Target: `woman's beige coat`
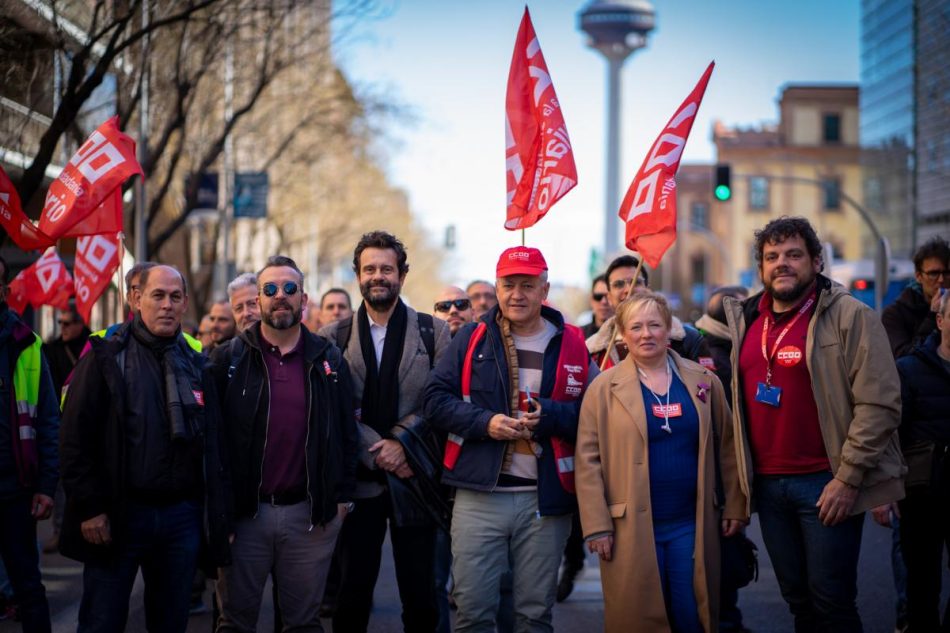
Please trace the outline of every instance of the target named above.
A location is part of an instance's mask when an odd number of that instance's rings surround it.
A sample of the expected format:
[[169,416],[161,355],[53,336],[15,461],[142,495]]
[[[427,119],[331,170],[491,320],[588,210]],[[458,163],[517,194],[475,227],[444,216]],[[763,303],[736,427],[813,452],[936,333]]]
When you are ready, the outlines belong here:
[[[605,628],[608,633],[669,633],[655,550],[649,482],[649,455],[645,412],[638,374],[631,355],[621,363],[601,374],[590,385],[582,403],[575,456],[577,493],[584,537],[609,532],[614,534],[613,560],[600,563],[605,606]],[[697,476],[697,494],[694,586],[701,622],[708,633],[718,630],[720,517],[715,502],[715,467],[713,423],[718,433],[726,504],[722,518],[747,520],[746,500],[739,486],[730,413],[721,383],[715,375],[698,364],[684,359],[669,351],[699,415],[699,466]]]

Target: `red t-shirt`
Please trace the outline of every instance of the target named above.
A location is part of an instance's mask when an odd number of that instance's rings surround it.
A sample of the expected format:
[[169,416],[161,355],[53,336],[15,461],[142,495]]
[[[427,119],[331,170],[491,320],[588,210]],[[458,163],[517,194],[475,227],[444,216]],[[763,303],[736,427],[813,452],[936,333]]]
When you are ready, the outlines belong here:
[[[805,474],[831,470],[822,438],[817,409],[805,356],[808,326],[816,307],[816,294],[814,289],[790,310],[776,317],[772,310],[772,297],[764,293],[759,305],[759,315],[748,327],[739,355],[740,375],[755,473],[766,475]],[[758,384],[765,382],[768,365],[762,349],[763,327],[767,316],[769,321],[766,349],[771,355],[771,386],[781,388],[780,406],[776,407],[755,400]],[[781,336],[781,341],[775,350],[776,340]]]

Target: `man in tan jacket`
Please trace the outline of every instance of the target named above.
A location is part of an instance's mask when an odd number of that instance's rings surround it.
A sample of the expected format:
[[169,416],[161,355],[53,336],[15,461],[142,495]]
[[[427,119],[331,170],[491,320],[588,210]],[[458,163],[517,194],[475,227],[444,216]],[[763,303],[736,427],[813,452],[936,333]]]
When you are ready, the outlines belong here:
[[730,297],[725,303],[732,341],[734,424],[739,449],[740,483],[752,492],[766,546],[785,599],[800,631],[861,632],[862,626],[856,608],[856,577],[864,510],[890,504],[903,496],[903,465],[895,433],[900,421],[900,384],[884,328],[874,312],[822,275],[821,245],[813,228],[805,219],[783,217],[772,221],[755,234],[755,249],[764,291],[740,303]]

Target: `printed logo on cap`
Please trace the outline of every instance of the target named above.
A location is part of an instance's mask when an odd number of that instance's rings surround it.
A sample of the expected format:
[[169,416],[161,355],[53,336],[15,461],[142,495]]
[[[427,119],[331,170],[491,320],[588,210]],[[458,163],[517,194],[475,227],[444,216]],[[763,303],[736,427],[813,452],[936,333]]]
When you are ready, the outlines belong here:
[[802,350],[794,345],[789,345],[784,347],[783,347],[777,352],[776,357],[777,362],[784,367],[793,367],[799,363],[804,357]]
[[514,251],[508,254],[509,259],[513,259],[530,260],[530,253],[526,251]]

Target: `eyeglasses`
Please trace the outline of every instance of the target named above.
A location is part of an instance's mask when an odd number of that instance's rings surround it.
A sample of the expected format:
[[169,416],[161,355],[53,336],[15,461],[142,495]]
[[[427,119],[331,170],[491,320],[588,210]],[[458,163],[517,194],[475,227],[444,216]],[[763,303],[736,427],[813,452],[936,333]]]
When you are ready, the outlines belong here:
[[437,312],[449,312],[449,311],[453,305],[460,311],[468,310],[471,306],[471,301],[468,299],[457,299],[453,300],[436,302],[433,309]]
[[950,270],[945,269],[941,270],[937,270],[923,271],[923,275],[927,277],[932,280],[935,280],[941,277],[950,277]]
[[58,324],[62,327],[64,327],[72,325],[78,322],[71,320],[58,320]]
[[298,282],[288,281],[279,285],[273,282],[269,282],[262,285],[261,290],[266,297],[274,297],[277,293],[279,289],[283,290],[284,295],[289,296],[295,295],[299,289]]
[[611,288],[618,291],[623,289],[628,286],[643,285],[640,280],[636,280],[632,278],[627,279],[619,279],[615,280],[610,284]]
[[596,302],[602,302],[606,297],[607,299],[607,293],[592,293],[592,299]]

